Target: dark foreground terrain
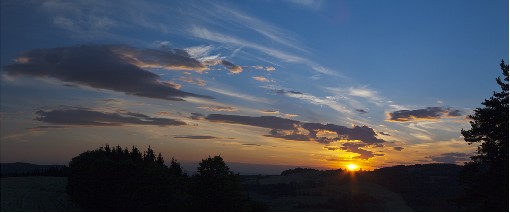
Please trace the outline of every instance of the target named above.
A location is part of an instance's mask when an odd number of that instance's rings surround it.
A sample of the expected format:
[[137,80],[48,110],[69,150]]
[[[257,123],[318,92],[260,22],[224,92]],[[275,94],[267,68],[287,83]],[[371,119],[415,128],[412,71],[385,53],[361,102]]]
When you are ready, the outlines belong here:
[[[269,211],[459,211],[454,201],[461,191],[457,181],[457,174],[460,167],[455,165],[441,164],[429,164],[425,165],[399,166],[385,168],[369,172],[349,172],[337,170],[324,171],[296,169],[284,171],[281,175],[249,175],[241,176],[244,190],[252,200],[256,201]],[[80,211],[80,207],[71,201],[65,190],[67,182],[67,177],[52,177],[30,176],[28,177],[7,177],[1,179],[1,211]]]
[[276,176],[242,176],[245,189],[249,194],[251,199],[264,203],[268,206],[269,211],[459,211],[455,201],[461,193],[461,189],[457,182],[457,177],[460,166],[448,164],[429,164],[425,165],[401,166],[390,167],[368,172],[323,171],[311,170],[289,170],[285,172],[291,174]]
[[31,177],[15,177],[1,178],[1,205],[0,209],[2,212],[7,211],[82,211],[75,203],[71,202],[69,197],[65,191],[67,181],[67,177],[51,177],[33,176]]

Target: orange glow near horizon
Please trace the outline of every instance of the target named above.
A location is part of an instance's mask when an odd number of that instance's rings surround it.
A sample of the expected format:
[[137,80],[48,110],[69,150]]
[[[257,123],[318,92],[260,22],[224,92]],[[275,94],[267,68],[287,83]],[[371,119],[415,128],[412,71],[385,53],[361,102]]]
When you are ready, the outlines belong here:
[[348,164],[347,167],[348,170],[350,171],[354,171],[359,167],[357,165],[353,164]]

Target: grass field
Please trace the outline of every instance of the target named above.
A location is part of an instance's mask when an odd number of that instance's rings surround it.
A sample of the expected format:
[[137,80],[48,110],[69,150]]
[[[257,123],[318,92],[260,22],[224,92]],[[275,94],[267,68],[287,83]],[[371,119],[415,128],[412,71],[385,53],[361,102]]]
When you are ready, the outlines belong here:
[[0,209],[2,212],[7,211],[84,211],[77,206],[77,205],[73,203],[65,192],[67,182],[67,178],[63,177],[10,177],[8,178],[1,178],[1,205]]

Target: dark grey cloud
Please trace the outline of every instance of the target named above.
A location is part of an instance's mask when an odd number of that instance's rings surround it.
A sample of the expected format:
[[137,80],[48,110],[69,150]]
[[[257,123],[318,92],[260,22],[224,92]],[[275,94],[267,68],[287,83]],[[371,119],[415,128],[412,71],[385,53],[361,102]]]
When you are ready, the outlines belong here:
[[342,150],[340,147],[336,146],[325,146],[324,148],[331,151]]
[[354,158],[359,159],[367,160],[376,156],[384,156],[384,154],[380,153],[375,153],[372,151],[370,151],[362,148],[369,146],[369,145],[362,143],[358,143],[346,142],[348,143],[343,143],[342,146],[325,146],[324,148],[331,151],[341,150],[348,151],[348,152],[360,154],[360,155]]
[[309,123],[305,123],[301,126],[310,132],[310,134],[313,138],[317,138],[317,133],[322,130],[326,130],[331,131],[337,133],[339,139],[355,140],[359,140],[365,143],[381,143],[386,142],[382,139],[376,138],[377,134],[372,128],[365,126],[355,126],[351,128],[343,126],[332,124]]
[[30,76],[59,79],[67,84],[88,86],[93,88],[111,90],[137,96],[169,100],[180,100],[184,97],[194,97],[211,98],[209,97],[186,92],[177,89],[174,84],[162,81],[158,75],[143,69],[149,67],[161,67],[171,69],[178,69],[201,70],[207,68],[198,61],[192,58],[184,50],[165,50],[141,49],[120,45],[84,45],[80,46],[31,50],[19,56],[16,63],[10,64],[4,67],[9,76]]
[[91,126],[108,126],[137,125],[175,126],[186,125],[186,123],[178,120],[163,118],[150,117],[144,114],[129,112],[116,112],[118,113],[101,112],[89,109],[81,108],[61,108],[63,109],[43,110],[37,111],[35,120],[56,125],[68,125]]
[[241,144],[244,146],[262,146],[259,144],[247,143],[245,144]]
[[232,73],[237,74],[242,72],[243,70],[244,69],[240,66],[234,64],[230,62],[225,60],[221,60],[221,64]]
[[462,116],[462,111],[455,109],[449,109],[447,116],[454,117],[458,116]]
[[465,153],[456,152],[452,152],[450,153],[444,153],[438,156],[430,156],[426,157],[436,162],[456,164],[464,162],[469,161],[470,157],[470,155]]
[[30,130],[35,130],[33,131],[41,130],[56,129],[68,128],[65,126],[60,126],[56,125],[58,126],[39,126],[28,128],[25,129]]
[[343,143],[341,148],[344,150],[354,153],[357,153],[361,155],[356,157],[357,158],[365,160],[377,156],[384,156],[384,154],[380,153],[375,153],[371,151],[363,149],[362,148],[366,146],[366,144],[360,143]]
[[209,121],[216,122],[239,124],[254,126],[273,129],[293,130],[295,127],[295,125],[299,125],[301,123],[298,121],[272,116],[251,117],[251,116],[230,115],[220,114],[210,114],[204,118]]
[[288,134],[290,133],[279,132],[278,130],[274,129],[269,132],[272,134],[268,135],[263,135],[266,137],[280,138],[282,139],[298,141],[313,141],[313,138],[311,138],[307,135],[301,134],[295,132]]
[[410,110],[401,110],[393,112],[388,113],[388,117],[389,117],[387,121],[396,122],[404,122],[424,120],[435,120],[446,117],[454,117],[461,116],[461,111],[456,109],[440,107],[428,107],[424,109]]
[[393,147],[394,150],[399,151],[403,150],[405,148],[401,147]]
[[[348,140],[358,140],[368,144],[376,144],[386,142],[382,139],[376,138],[377,135],[372,128],[365,126],[355,126],[351,128],[343,126],[332,124],[306,123],[294,120],[272,116],[264,116],[258,117],[234,115],[214,114],[210,114],[204,119],[213,122],[217,122],[239,124],[266,128],[271,129],[270,134],[265,136],[285,139],[289,140],[306,141],[315,141],[321,143],[328,144],[334,141],[343,139]],[[318,137],[318,132],[325,130],[336,133],[338,137],[334,138]]]
[[387,136],[392,136],[390,134],[382,132],[379,132],[379,134]]
[[191,113],[190,117],[189,118],[193,120],[202,120],[206,117],[202,114],[200,113]]
[[189,139],[218,139],[218,137],[203,135],[177,135],[179,136],[174,136],[174,138]]
[[201,62],[193,58],[189,55],[187,51],[179,49],[170,49],[172,48],[158,49],[136,48],[123,45],[109,45],[109,49],[124,60],[140,67],[145,68],[161,68],[173,70],[191,70],[201,72],[209,68]]
[[366,110],[362,109],[356,109],[356,111],[362,114],[368,113]]
[[292,94],[304,94],[301,92],[294,91],[290,90],[278,89],[275,89],[271,90],[277,94],[280,94],[281,95],[289,93]]

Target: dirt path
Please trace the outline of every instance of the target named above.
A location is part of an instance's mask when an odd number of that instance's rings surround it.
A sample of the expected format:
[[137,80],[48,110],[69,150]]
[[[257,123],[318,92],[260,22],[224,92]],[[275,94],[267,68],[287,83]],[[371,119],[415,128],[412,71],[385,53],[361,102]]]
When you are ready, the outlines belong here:
[[1,184],[1,205],[0,209],[2,212],[7,211],[83,211],[75,204],[71,202],[65,191],[65,189],[67,182],[67,178],[63,177],[12,177],[8,178],[0,178]]

